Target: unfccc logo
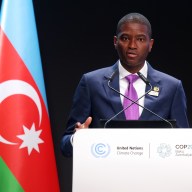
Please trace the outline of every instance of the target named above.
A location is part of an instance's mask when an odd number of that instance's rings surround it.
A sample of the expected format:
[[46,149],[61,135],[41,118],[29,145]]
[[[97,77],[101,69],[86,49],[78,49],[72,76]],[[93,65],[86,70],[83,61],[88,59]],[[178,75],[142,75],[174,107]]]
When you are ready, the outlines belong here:
[[93,144],[91,147],[91,151],[94,156],[98,158],[103,158],[109,155],[110,151],[110,146],[108,144],[100,143],[96,143],[98,144]]

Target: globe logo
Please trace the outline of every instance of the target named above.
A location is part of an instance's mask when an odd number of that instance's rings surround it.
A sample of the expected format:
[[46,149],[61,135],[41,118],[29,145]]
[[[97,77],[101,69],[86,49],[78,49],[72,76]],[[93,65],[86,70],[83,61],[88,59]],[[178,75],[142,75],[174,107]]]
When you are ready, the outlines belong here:
[[162,142],[158,148],[157,149],[158,154],[159,152],[159,156],[163,158],[168,157],[171,155],[171,149],[170,145],[163,143]]
[[110,152],[110,146],[107,144],[102,143],[98,143],[96,144],[92,144],[91,149],[91,151],[94,157],[95,156],[97,158],[104,158],[108,156]]

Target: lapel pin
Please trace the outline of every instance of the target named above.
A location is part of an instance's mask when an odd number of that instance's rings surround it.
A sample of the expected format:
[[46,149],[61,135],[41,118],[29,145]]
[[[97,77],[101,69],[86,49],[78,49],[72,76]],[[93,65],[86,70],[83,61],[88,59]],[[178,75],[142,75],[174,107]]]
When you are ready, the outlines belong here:
[[159,92],[159,87],[155,86],[153,89],[153,91],[158,92]]
[[155,86],[153,88],[148,94],[152,96],[157,96],[155,97],[159,96],[159,89],[160,91],[159,87]]

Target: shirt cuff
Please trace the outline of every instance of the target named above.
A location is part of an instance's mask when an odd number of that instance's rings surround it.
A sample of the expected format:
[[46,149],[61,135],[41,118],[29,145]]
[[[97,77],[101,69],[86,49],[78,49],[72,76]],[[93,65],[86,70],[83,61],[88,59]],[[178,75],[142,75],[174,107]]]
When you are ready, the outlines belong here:
[[73,141],[74,133],[70,138],[71,145],[73,146]]

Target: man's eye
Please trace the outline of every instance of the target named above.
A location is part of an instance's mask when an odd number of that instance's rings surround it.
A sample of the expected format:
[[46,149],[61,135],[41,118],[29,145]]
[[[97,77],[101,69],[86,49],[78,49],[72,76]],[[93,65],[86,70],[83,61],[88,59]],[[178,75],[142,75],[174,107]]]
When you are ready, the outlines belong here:
[[139,38],[136,40],[143,42],[144,40],[144,38]]
[[128,37],[121,37],[121,40],[126,41],[128,40]]

